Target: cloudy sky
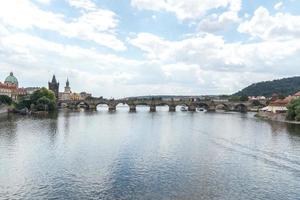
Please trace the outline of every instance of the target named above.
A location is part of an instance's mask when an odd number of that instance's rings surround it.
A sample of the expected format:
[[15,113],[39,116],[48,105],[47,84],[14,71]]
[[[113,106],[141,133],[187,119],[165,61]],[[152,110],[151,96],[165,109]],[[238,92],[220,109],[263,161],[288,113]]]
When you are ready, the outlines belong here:
[[21,86],[47,86],[47,82],[54,72],[61,83],[61,91],[68,76],[70,80],[72,89],[77,92],[84,91],[92,92],[95,96],[116,97],[157,94],[230,94],[254,82],[259,81],[291,76],[300,75],[300,0],[269,0],[265,1],[257,0],[0,0],[0,80],[4,79],[11,70],[19,80]]

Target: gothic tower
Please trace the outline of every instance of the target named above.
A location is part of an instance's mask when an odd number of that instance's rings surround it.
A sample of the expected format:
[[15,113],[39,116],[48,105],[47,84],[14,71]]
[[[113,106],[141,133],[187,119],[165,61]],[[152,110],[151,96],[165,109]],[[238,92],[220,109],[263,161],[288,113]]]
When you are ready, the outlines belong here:
[[65,87],[65,91],[63,92],[67,93],[71,93],[71,90],[68,78],[67,79],[66,86]]
[[59,98],[59,81],[58,83],[54,74],[51,82],[48,82],[48,84],[49,90],[53,91],[57,99]]

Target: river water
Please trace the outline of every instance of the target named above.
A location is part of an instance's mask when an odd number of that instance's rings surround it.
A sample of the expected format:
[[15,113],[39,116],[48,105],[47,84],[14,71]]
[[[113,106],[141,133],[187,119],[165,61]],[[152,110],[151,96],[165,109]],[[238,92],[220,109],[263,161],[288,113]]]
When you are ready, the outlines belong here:
[[52,117],[4,116],[0,120],[0,199],[105,199],[109,200],[128,199],[171,200],[180,199],[278,199],[289,200],[300,199],[300,127],[296,125],[287,125],[283,123],[272,123],[258,120],[250,113],[246,114],[232,113],[196,113],[182,112],[170,113],[165,109],[160,109],[155,113],[149,113],[148,109],[138,108],[137,113],[127,113],[128,108],[118,108],[118,112],[110,113],[103,110],[95,112],[60,112]]

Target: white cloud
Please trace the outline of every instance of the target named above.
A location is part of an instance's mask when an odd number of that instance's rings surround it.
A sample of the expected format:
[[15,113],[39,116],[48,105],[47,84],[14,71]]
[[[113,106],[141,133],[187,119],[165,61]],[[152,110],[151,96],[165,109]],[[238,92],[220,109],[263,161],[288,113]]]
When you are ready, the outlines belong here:
[[281,9],[283,6],[283,2],[279,2],[274,5],[274,9],[277,10]]
[[284,13],[278,12],[273,17],[265,7],[260,7],[254,12],[254,16],[249,20],[245,21],[239,25],[238,31],[242,33],[246,33],[251,35],[253,37],[258,37],[265,40],[284,40],[296,38],[299,39],[300,37],[300,16],[291,15],[291,14]]
[[236,23],[240,21],[240,19],[237,13],[238,12],[229,11],[227,12],[225,12],[219,15],[215,14],[212,14],[206,17],[205,19],[201,20],[198,26],[198,30],[204,32],[213,32],[226,30],[229,26]]
[[42,4],[49,5],[50,4],[52,0],[34,0],[37,2]]
[[186,0],[184,1],[180,0],[164,1],[142,0],[131,0],[131,4],[132,6],[142,10],[144,9],[146,10],[163,11],[172,12],[176,14],[177,18],[181,20],[198,18],[203,16],[210,10],[220,8],[227,8],[233,12],[238,12],[241,8],[241,0],[213,0],[215,1],[209,0]]
[[[195,24],[188,29],[183,29],[182,32],[189,32],[184,36],[175,34],[173,38],[185,38],[178,40],[173,40],[145,32],[135,33],[140,30],[130,30],[128,43],[136,48],[129,48],[122,56],[106,53],[106,49],[88,48],[90,43],[82,43],[92,41],[100,45],[114,49],[118,51],[126,50],[124,43],[117,38],[119,30],[120,17],[115,13],[109,10],[99,8],[93,0],[65,0],[69,4],[65,7],[78,14],[71,16],[51,11],[50,5],[47,11],[45,5],[31,3],[48,0],[22,1],[12,0],[0,3],[0,65],[5,74],[12,70],[23,75],[18,77],[23,86],[45,85],[54,72],[62,83],[66,76],[70,76],[72,86],[74,91],[81,91],[87,88],[97,96],[102,95],[106,97],[157,94],[207,94],[232,93],[253,82],[299,74],[295,63],[300,63],[300,33],[299,16],[279,12],[271,15],[268,10],[262,7],[258,8],[252,17],[241,12],[241,0],[207,0],[201,1],[195,0],[181,1],[177,0],[167,1],[131,0],[131,4],[139,9],[173,12],[181,23]],[[238,30],[233,36],[236,42],[226,40],[227,36],[208,33],[220,30],[226,30],[230,25],[240,23]],[[49,41],[40,34],[40,37],[34,36],[36,29],[56,37]],[[151,13],[152,19],[156,19],[156,24],[162,26],[164,16]],[[239,33],[245,33],[249,36],[248,40],[239,40]],[[200,28],[200,33],[190,32],[198,23]],[[63,36],[56,40],[57,34]],[[140,57],[140,51],[145,55]],[[82,40],[78,44],[77,39]]]
[[70,5],[76,8],[87,10],[96,10],[97,8],[96,4],[93,1],[89,0],[66,0]]
[[116,14],[111,11],[98,8],[96,10],[84,13],[79,17],[67,21],[64,15],[42,10],[34,4],[27,0],[20,1],[16,0],[12,0],[1,3],[0,10],[0,22],[8,27],[12,27],[24,30],[37,28],[41,29],[54,31],[66,37],[96,42],[96,43],[113,49],[119,51],[125,50],[126,48],[122,41],[119,40],[114,33],[118,24],[118,20]]
[[26,34],[17,33],[19,34],[11,34],[1,37],[0,38],[0,61],[1,69],[7,71],[14,70],[18,74],[22,74],[22,79],[28,81],[25,85],[22,82],[22,86],[30,86],[42,85],[46,86],[47,80],[52,77],[52,73],[56,73],[62,82],[65,78],[69,73],[73,88],[78,92],[87,89],[94,92],[95,95],[109,95],[118,96],[119,90],[111,90],[115,87],[124,84],[131,79],[135,77],[134,76],[141,68],[142,62],[124,58],[111,54],[98,52],[92,49],[83,48],[72,45],[65,45],[49,41]]
[[160,62],[164,65],[179,63],[183,63],[187,65],[196,65],[201,69],[206,71],[223,72],[238,72],[242,73],[246,72],[257,73],[266,73],[270,72],[274,74],[278,74],[286,69],[288,73],[295,73],[294,63],[287,63],[287,60],[292,59],[292,60],[300,54],[300,38],[296,40],[278,41],[272,41],[274,40],[254,43],[226,43],[222,37],[211,34],[205,34],[201,36],[195,36],[179,41],[170,41],[148,33],[141,33],[130,40],[130,43],[145,52],[146,58]]
[[[300,39],[283,41],[268,41],[252,43],[243,43],[239,42],[233,43],[227,43],[222,37],[211,34],[206,34],[199,36],[195,36],[179,41],[170,41],[148,33],[141,33],[130,40],[131,44],[139,48],[145,52],[146,58],[161,63],[162,68],[169,81],[179,82],[184,85],[184,83],[191,81],[190,86],[204,87],[208,93],[230,93],[242,88],[247,85],[257,81],[268,80],[284,76],[293,76],[298,73],[295,64],[300,56]],[[178,80],[177,77],[183,77]]]

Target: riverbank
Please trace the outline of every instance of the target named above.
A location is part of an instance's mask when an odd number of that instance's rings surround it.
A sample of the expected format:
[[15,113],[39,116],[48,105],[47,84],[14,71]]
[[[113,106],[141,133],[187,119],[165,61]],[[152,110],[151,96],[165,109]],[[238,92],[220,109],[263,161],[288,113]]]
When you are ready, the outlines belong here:
[[282,122],[292,124],[300,124],[300,122],[298,121],[292,121],[286,120],[286,113],[278,113],[274,114],[276,113],[266,112],[259,112],[254,116],[256,117],[263,120],[274,121],[278,122]]
[[8,113],[8,111],[9,107],[5,105],[1,104],[3,105],[0,105],[0,115],[3,115]]

